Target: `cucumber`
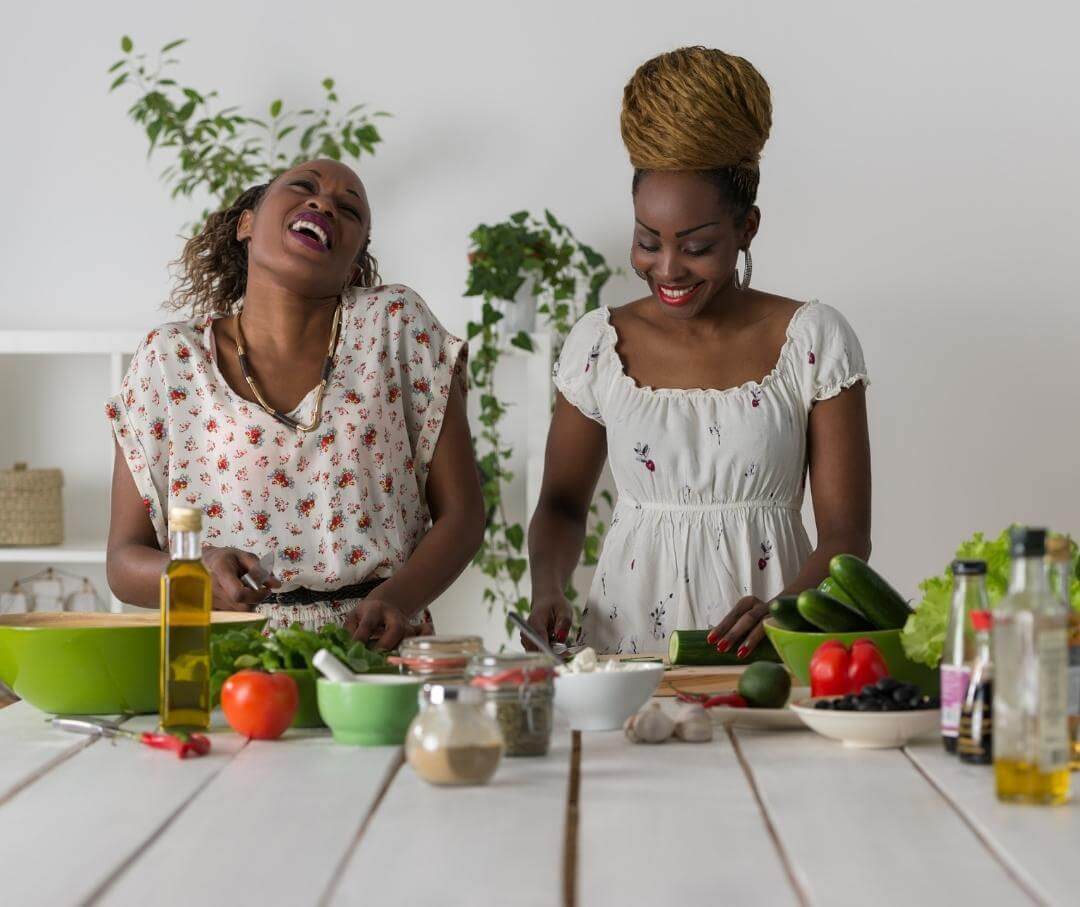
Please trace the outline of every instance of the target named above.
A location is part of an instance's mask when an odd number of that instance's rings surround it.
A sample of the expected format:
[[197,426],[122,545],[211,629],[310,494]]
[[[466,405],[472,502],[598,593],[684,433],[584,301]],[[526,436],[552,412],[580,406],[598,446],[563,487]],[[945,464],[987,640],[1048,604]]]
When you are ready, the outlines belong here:
[[787,630],[801,632],[816,632],[817,628],[802,617],[797,608],[797,596],[779,596],[770,605],[770,614],[779,627]]
[[781,659],[769,640],[764,638],[746,658],[739,658],[735,651],[721,653],[717,651],[715,645],[707,642],[708,630],[676,630],[671,633],[669,644],[669,663],[674,665],[740,666],[759,661],[779,662]]
[[827,576],[820,584],[818,589],[822,592],[850,607],[854,607],[858,610],[857,605],[836,581],[831,576]]
[[807,589],[798,596],[797,609],[802,617],[821,631],[830,633],[855,632],[874,629],[871,623],[859,613],[848,606],[816,589]]
[[841,554],[833,557],[830,562],[830,577],[851,597],[859,611],[865,615],[877,630],[901,629],[913,611],[902,597],[885,580],[860,558],[849,554]]

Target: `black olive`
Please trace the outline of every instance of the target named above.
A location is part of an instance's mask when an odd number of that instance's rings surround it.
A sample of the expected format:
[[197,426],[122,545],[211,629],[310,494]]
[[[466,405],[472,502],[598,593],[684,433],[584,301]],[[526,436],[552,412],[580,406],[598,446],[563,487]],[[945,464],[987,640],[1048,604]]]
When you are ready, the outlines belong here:
[[833,708],[833,703],[828,700],[819,700],[814,704],[814,708],[820,710],[829,710]]

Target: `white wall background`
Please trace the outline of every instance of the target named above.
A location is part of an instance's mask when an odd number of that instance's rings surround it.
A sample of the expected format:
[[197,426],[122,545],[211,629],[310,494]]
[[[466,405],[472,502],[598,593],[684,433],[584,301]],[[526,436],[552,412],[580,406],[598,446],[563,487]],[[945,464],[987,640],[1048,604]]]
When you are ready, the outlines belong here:
[[[145,160],[145,138],[124,118],[129,95],[106,95],[106,69],[124,32],[149,49],[183,35],[181,78],[258,113],[277,96],[296,108],[318,101],[320,78],[333,74],[343,97],[391,110],[382,147],[361,168],[375,211],[374,245],[386,277],[415,286],[449,327],[462,331],[469,309],[462,300],[467,234],[475,224],[523,208],[549,207],[617,264],[625,263],[630,239],[629,167],[617,131],[621,88],[637,64],[656,52],[692,42],[721,47],[752,59],[772,85],[775,126],[763,160],[763,226],[755,245],[755,285],[796,297],[818,297],[842,309],[860,334],[871,366],[875,563],[910,595],[918,578],[943,567],[960,537],[1020,519],[1080,531],[1077,340],[1080,336],[1080,281],[1077,277],[1080,125],[1077,7],[1063,2],[636,2],[384,2],[144,3],[16,3],[5,10],[0,96],[4,217],[0,219],[0,328],[143,328],[163,319],[156,307],[169,290],[165,263],[179,251],[176,233],[195,209],[171,202],[157,177],[166,159]],[[97,414],[108,377],[74,363],[43,379],[24,362],[1,363],[0,461],[21,457],[63,465],[69,474],[69,521],[100,532],[109,447]],[[480,582],[466,576],[441,605],[447,630],[478,626]],[[605,301],[618,305],[638,290],[631,278],[613,281]],[[64,400],[64,415],[46,414]]]

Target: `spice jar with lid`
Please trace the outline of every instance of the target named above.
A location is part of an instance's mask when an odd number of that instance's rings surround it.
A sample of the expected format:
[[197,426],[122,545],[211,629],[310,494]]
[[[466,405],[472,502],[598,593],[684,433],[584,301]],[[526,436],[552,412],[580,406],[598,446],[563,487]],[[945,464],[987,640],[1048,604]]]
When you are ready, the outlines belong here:
[[471,687],[428,683],[420,691],[421,710],[413,720],[406,734],[405,753],[407,761],[420,777],[434,785],[478,785],[488,782],[498,766],[503,750],[503,741],[497,724],[481,708],[482,694]]
[[496,720],[503,734],[506,756],[538,756],[547,754],[553,725],[554,669],[550,659],[538,653],[475,656],[470,662],[466,674],[471,686],[482,691],[485,711]]
[[478,636],[418,636],[405,639],[400,646],[398,656],[390,658],[391,663],[399,665],[405,673],[423,676],[462,677],[470,658],[484,651],[482,639]]

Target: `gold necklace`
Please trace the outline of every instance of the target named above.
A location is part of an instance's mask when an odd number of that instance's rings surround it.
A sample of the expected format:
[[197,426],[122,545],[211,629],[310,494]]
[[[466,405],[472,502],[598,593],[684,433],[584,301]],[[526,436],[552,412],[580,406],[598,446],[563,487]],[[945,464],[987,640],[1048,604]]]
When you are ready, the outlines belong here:
[[243,376],[260,406],[277,421],[296,431],[307,433],[316,429],[321,424],[321,411],[323,398],[333,367],[333,359],[339,336],[342,305],[339,299],[334,315],[329,346],[317,391],[314,415],[311,422],[305,425],[274,408],[267,402],[258,387],[249,367],[241,325],[242,308],[237,314],[236,329],[236,351]]

